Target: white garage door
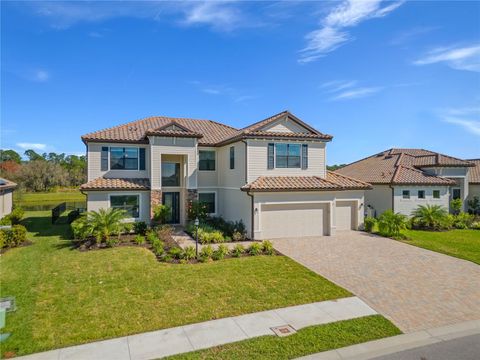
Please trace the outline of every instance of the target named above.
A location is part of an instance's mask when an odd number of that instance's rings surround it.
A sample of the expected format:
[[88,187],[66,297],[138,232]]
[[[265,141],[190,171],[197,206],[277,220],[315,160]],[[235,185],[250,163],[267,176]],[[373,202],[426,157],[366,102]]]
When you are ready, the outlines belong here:
[[325,235],[328,228],[328,213],[326,204],[270,204],[261,206],[261,216],[260,225],[263,239],[268,239],[290,237],[319,236]]
[[336,230],[348,230],[355,229],[355,202],[349,201],[336,201]]

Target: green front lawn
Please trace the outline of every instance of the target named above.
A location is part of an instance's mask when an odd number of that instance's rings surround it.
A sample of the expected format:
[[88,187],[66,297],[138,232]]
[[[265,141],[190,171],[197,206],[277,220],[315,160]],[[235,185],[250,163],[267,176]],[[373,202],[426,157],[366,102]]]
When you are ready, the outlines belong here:
[[8,250],[0,259],[1,272],[0,276],[2,296],[16,296],[17,310],[7,315],[7,325],[4,331],[13,334],[2,346],[2,352],[19,355],[109,338],[270,309],[349,296],[349,292],[335,285],[284,256],[264,256],[227,259],[211,263],[188,265],[158,263],[151,251],[142,248],[122,247],[98,251],[82,252],[70,248],[67,225],[50,225],[49,212],[29,212],[24,222],[30,231],[29,238],[35,243],[30,246]]
[[30,206],[41,205],[58,204],[62,202],[86,202],[86,196],[82,194],[79,190],[64,190],[66,191],[49,192],[27,193],[15,191],[14,194],[14,202],[16,206]]
[[364,342],[400,334],[400,330],[380,315],[366,317],[338,322],[304,328],[294,334],[287,337],[264,336],[234,343],[174,356],[167,358],[172,360],[215,359],[278,359],[290,359],[315,353],[343,347]]
[[403,242],[427,249],[467,260],[480,264],[480,230],[454,230],[438,232],[430,231],[410,230],[406,230],[403,232],[408,238],[408,240],[402,240]]

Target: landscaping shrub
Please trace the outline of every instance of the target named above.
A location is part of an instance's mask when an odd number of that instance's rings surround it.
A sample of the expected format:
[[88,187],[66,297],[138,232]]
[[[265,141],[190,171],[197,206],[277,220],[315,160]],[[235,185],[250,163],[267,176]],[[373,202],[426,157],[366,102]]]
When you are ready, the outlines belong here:
[[214,251],[212,256],[213,260],[220,260],[224,258],[228,253],[229,251],[227,246],[223,244],[220,244],[216,250]]
[[161,204],[157,204],[153,209],[153,219],[161,224],[165,224],[170,216],[171,210],[169,206]]
[[249,254],[254,256],[259,255],[262,253],[262,245],[259,243],[254,243],[252,244],[251,244],[248,250]]
[[6,244],[6,236],[4,232],[0,230],[0,250],[4,248]]
[[450,226],[450,219],[448,219],[448,213],[447,209],[439,205],[419,205],[412,213],[412,220],[411,218],[412,227],[421,229],[436,230],[448,229]]
[[370,233],[373,232],[374,229],[376,224],[377,224],[377,220],[373,217],[367,216],[364,220],[364,225],[365,231]]
[[[225,242],[225,238],[222,232],[209,225],[201,224],[198,228],[198,239],[201,244],[218,243]],[[197,235],[195,224],[191,223],[186,226],[186,232],[190,234],[195,239]]]
[[241,241],[245,240],[246,229],[244,224],[242,220],[233,222],[234,221],[227,221],[219,216],[214,217],[208,217],[205,222],[208,225],[220,231],[225,235],[223,236],[231,238],[235,241]]
[[401,236],[401,230],[404,230],[406,227],[407,220],[406,216],[399,213],[395,213],[391,210],[388,210],[381,214],[378,220],[379,231],[381,235],[389,237],[394,236]]
[[1,219],[0,220],[0,225],[11,225],[11,221],[9,217],[8,216],[7,214],[6,216],[5,216]]
[[453,226],[458,229],[466,229],[470,228],[474,221],[474,216],[473,214],[469,214],[465,212],[460,212],[459,214],[454,217]]
[[165,249],[164,251],[163,243],[159,240],[157,238],[157,241],[153,243],[152,244],[152,251],[153,251],[155,255],[160,256],[164,255]]
[[4,229],[0,230],[1,235],[0,236],[3,243],[3,247],[7,247],[12,248],[20,245],[26,241],[27,237],[27,229],[22,225],[16,224],[18,225],[14,225],[9,229]]
[[182,258],[188,261],[195,258],[196,254],[195,248],[192,246],[187,246],[183,251]]
[[262,249],[264,254],[268,255],[272,255],[274,254],[274,250],[273,245],[269,240],[264,240],[262,243]]
[[82,215],[77,219],[70,224],[74,239],[81,240],[85,239],[92,235],[92,231],[87,221],[86,214],[86,212]]
[[471,229],[476,230],[480,230],[480,221],[476,222],[473,222],[470,227]]
[[239,231],[235,231],[232,235],[232,240],[235,241],[241,241],[245,240],[245,238],[244,234],[240,233]]
[[[113,208],[101,209],[98,211],[91,211],[84,214],[70,225],[75,239],[85,239],[91,236],[95,236],[98,244],[105,242],[112,236],[121,234],[121,233],[129,230],[132,225],[124,222],[126,215],[125,211]],[[111,241],[110,244],[112,244],[116,241]]]
[[158,240],[159,242],[159,238],[156,232],[152,230],[146,232],[146,239],[149,243],[153,244],[154,242]]
[[234,248],[231,251],[231,255],[235,257],[240,257],[245,251],[245,250],[244,246],[240,244],[236,244]]
[[133,224],[133,227],[134,231],[136,234],[145,235],[147,231],[148,227],[145,221],[138,221]]
[[15,207],[9,215],[7,215],[12,225],[16,225],[20,223],[24,216],[24,210],[18,207]]
[[142,234],[137,234],[134,239],[134,242],[138,245],[143,245],[145,242],[145,236],[141,235]]
[[476,214],[480,214],[480,198],[476,196],[474,196],[473,199],[469,200],[468,203],[468,208],[469,213]]
[[462,199],[458,198],[460,199],[454,199],[450,202],[450,206],[452,210],[455,215],[459,214],[462,208],[463,204],[463,203]]
[[199,256],[201,259],[201,260],[205,261],[212,258],[214,250],[213,249],[211,245],[205,245],[207,246],[203,246],[199,254]]
[[175,259],[182,259],[183,251],[181,248],[177,247],[174,247],[169,250],[169,255],[173,257]]
[[208,215],[207,205],[204,203],[194,200],[195,201],[190,201],[187,206],[187,216],[188,220],[194,220],[198,217],[199,221],[203,222],[207,219]]
[[110,236],[106,238],[105,242],[108,248],[109,247],[113,247],[117,245],[119,243],[120,239],[118,237],[112,236]]

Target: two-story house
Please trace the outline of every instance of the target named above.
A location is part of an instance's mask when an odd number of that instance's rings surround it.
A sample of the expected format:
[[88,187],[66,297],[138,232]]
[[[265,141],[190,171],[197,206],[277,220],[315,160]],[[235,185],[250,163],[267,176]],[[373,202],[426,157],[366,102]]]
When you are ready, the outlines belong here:
[[439,205],[449,210],[451,199],[462,199],[464,210],[468,209],[467,200],[475,194],[474,177],[476,173],[474,161],[463,160],[454,157],[423,149],[388,149],[345,166],[335,171],[336,173],[347,176],[352,176],[372,184],[372,189],[366,193],[365,203],[372,216],[379,215],[386,210],[390,209],[408,216],[420,205]]
[[243,220],[248,230],[248,237],[256,239],[266,239],[283,237],[332,235],[337,230],[356,229],[363,224],[364,190],[371,187],[367,183],[326,170],[326,147],[332,136],[323,134],[288,112],[285,111],[242,129],[237,129],[214,121],[164,117],[151,117],[81,136],[87,147],[88,171],[88,182],[80,187],[86,193],[88,210],[112,207],[125,209],[133,219],[147,221],[151,219],[154,206],[161,203],[169,206],[171,210],[170,222],[174,224],[185,224],[187,220],[187,207],[194,199],[206,203],[211,214],[221,216],[228,220]]

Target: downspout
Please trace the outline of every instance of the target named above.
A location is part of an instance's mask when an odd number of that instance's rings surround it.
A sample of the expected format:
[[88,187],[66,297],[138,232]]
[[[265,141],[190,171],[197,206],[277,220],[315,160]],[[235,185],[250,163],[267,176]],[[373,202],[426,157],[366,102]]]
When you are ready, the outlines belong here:
[[392,189],[392,212],[395,212],[394,205],[394,187],[391,185],[388,186]]

